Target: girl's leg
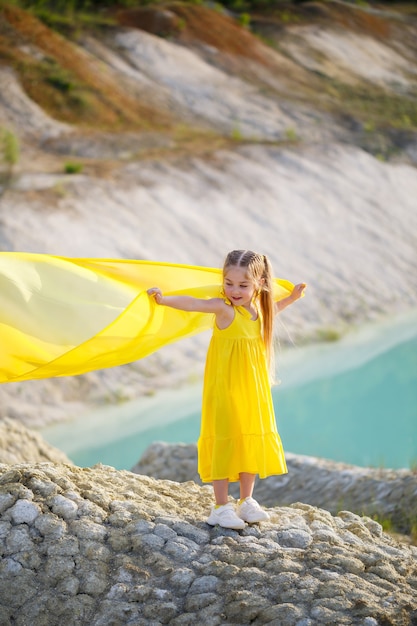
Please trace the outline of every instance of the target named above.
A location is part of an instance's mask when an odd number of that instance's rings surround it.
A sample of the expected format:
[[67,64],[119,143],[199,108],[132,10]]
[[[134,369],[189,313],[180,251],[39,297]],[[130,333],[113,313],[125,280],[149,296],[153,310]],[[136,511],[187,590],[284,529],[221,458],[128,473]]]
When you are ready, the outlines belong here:
[[269,518],[269,514],[262,510],[258,503],[252,498],[252,496],[256,475],[248,473],[240,473],[239,477],[240,479],[240,498],[237,510],[237,515],[243,520],[249,523],[256,523],[270,519]]
[[219,506],[226,504],[228,501],[228,484],[229,482],[227,478],[222,480],[213,480],[213,486],[214,492],[216,505]]
[[256,474],[252,474],[244,472],[239,474],[240,482],[240,499],[242,500],[248,497],[251,497],[253,492],[256,476]]
[[215,496],[216,506],[213,506],[212,510],[207,520],[207,523],[213,526],[219,525],[225,528],[240,530],[245,527],[245,521],[236,514],[233,504],[228,502],[228,479],[226,479],[213,481],[213,487]]

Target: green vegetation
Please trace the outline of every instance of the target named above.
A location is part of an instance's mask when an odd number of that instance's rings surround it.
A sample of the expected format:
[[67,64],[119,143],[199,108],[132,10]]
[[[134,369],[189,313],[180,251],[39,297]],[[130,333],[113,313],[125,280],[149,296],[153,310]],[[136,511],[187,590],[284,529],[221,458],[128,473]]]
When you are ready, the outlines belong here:
[[300,21],[300,19],[298,15],[285,9],[286,10],[278,11],[277,16],[283,24],[295,23]]
[[317,330],[317,338],[319,341],[326,342],[333,342],[338,341],[341,337],[341,332],[336,329],[332,328],[328,327],[330,328],[322,328]]
[[349,85],[336,80],[321,76],[325,99],[317,99],[315,103],[318,108],[323,107],[333,114],[342,118],[344,122],[348,124],[353,120],[356,127],[356,141],[363,149],[372,154],[381,161],[387,161],[401,153],[404,147],[417,130],[417,109],[415,97],[387,91],[375,85]]
[[[79,0],[15,0],[14,3],[18,4],[24,8],[34,8],[37,10],[49,10],[58,13],[67,14],[86,11],[87,12],[95,12],[100,9],[113,7],[116,6],[120,8],[130,8],[138,6],[146,6],[152,4],[162,4],[162,0],[117,0]],[[293,20],[290,10],[292,6],[296,7],[308,0],[222,0],[221,3],[217,0],[217,4],[221,4],[232,10],[239,12],[249,9],[255,9],[259,11],[267,9],[278,9],[283,6],[282,10],[284,17],[289,15],[289,20]],[[365,0],[352,0],[357,6],[366,7],[371,6],[373,2],[368,2]],[[402,0],[386,0],[385,5],[391,5],[400,4]],[[192,4],[202,4],[204,0],[187,0]]]
[[20,155],[20,148],[17,136],[10,130],[0,127],[0,189],[2,192],[9,187],[13,180],[14,168],[17,163],[18,163]]
[[[0,127],[0,183],[6,187],[11,183],[13,176],[13,171],[16,164],[18,163],[20,155],[20,148],[17,136],[12,131]],[[5,169],[1,167],[2,163],[5,164]]]
[[375,513],[372,517],[373,520],[378,522],[382,527],[385,533],[386,532],[393,532],[393,523],[391,519],[390,518],[382,517]]
[[391,517],[374,514],[371,518],[380,524],[385,532],[394,536],[398,534],[408,536],[412,545],[417,545],[417,518],[412,516],[404,516],[404,518],[400,520],[391,518]]
[[240,14],[238,20],[241,26],[247,28],[250,26],[251,18],[250,14],[244,12]]
[[3,0],[3,4],[13,4],[26,9],[33,9],[37,11],[50,11],[59,14],[64,14],[68,15],[84,11],[93,12],[104,7],[108,8],[116,5],[120,7],[133,7],[142,4],[148,4],[151,2],[138,2],[138,0],[119,0],[116,2],[113,0],[8,0],[7,2]]
[[55,59],[49,57],[37,62],[30,60],[22,59],[16,64],[16,68],[29,95],[44,108],[54,114],[58,113],[59,117],[65,121],[73,122],[77,120],[82,121],[89,116],[91,91],[87,84],[83,83],[74,73],[60,65]]
[[296,130],[292,127],[288,127],[285,131],[285,136],[287,140],[288,141],[293,142],[297,142],[299,138],[298,137]]
[[[0,6],[6,4],[12,4],[31,11],[46,23],[50,27],[58,29],[73,26],[75,22],[95,25],[113,23],[108,10],[115,9],[127,9],[152,5],[164,5],[164,0],[45,0],[0,0]],[[213,8],[222,10],[226,8],[240,15],[247,15],[255,11],[261,13],[267,11],[271,12],[284,23],[298,22],[300,18],[300,9],[306,0],[222,0],[216,1]],[[352,0],[352,4],[363,7],[368,7],[373,4],[364,0]],[[181,0],[185,4],[191,4],[198,5],[205,4],[204,0]],[[401,4],[401,0],[386,0],[384,4],[388,6],[397,4]],[[325,3],[330,0],[321,0]]]
[[241,131],[239,127],[237,125],[233,127],[231,131],[231,139],[234,141],[239,142],[243,140],[243,136]]
[[19,159],[20,153],[19,142],[17,136],[11,131],[7,129],[0,129],[0,155],[2,153],[3,161],[8,166],[10,173],[13,168],[17,163]]
[[66,174],[75,174],[79,173],[83,170],[83,166],[81,163],[77,162],[66,162],[64,166],[64,170]]
[[375,86],[360,86],[354,87],[337,81],[333,79],[327,83],[327,93],[336,99],[346,112],[352,116],[356,116],[363,121],[364,129],[368,132],[373,132],[384,125],[388,124],[394,128],[406,130],[417,127],[417,110],[415,99],[388,92]]
[[[84,1],[76,2],[72,1],[68,2],[63,1],[53,2],[48,2],[44,0],[0,0],[0,11],[3,6],[12,5],[27,10],[39,19],[47,26],[52,29],[67,35],[76,35],[84,29],[109,26],[116,23],[109,13],[110,7],[115,6],[116,2],[94,2]],[[137,6],[139,2],[127,2],[122,0],[116,6]]]

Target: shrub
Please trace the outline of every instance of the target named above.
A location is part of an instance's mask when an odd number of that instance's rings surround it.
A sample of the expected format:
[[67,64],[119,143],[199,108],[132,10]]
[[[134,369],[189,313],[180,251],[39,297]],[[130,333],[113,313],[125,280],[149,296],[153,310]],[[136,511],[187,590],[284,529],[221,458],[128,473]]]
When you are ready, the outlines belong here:
[[291,127],[290,127],[285,130],[285,136],[287,140],[291,142],[295,142],[298,141],[298,137],[297,133],[295,129]]
[[320,341],[329,342],[333,342],[338,341],[341,337],[341,333],[337,329],[328,327],[330,328],[321,328],[317,330],[317,337]]
[[241,13],[239,17],[239,22],[242,27],[249,28],[251,20],[250,14],[248,13]]
[[11,131],[7,129],[3,129],[1,136],[1,143],[4,163],[5,162],[11,170],[17,163],[19,159],[20,151],[19,142],[17,136]]
[[66,174],[74,174],[79,173],[83,170],[83,166],[81,163],[75,162],[66,162],[64,166],[64,170]]
[[243,138],[242,133],[238,125],[236,125],[232,128],[231,133],[231,139],[238,142],[242,141]]

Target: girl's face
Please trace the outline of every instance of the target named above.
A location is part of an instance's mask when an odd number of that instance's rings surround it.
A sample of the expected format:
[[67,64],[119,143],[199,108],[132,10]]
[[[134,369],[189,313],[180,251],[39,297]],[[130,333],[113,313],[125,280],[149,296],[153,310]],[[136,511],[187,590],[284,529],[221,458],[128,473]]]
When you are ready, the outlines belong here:
[[246,268],[230,266],[225,273],[223,283],[225,296],[229,299],[234,306],[240,306],[249,307],[251,303],[257,285],[249,278],[246,272]]

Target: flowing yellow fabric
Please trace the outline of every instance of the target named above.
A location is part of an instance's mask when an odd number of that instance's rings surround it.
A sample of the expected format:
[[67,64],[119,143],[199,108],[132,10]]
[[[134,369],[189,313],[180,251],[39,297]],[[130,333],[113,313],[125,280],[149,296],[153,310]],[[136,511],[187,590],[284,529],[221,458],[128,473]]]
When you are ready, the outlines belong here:
[[[209,314],[185,312],[156,304],[146,290],[157,285],[166,295],[181,294],[204,298],[218,297],[223,283],[221,269],[137,260],[70,258],[40,254],[0,252],[0,383],[53,377],[78,375],[92,370],[113,367],[140,359],[168,344],[213,327],[213,316]],[[293,285],[288,280],[275,279],[275,300],[283,299],[292,291]]]

